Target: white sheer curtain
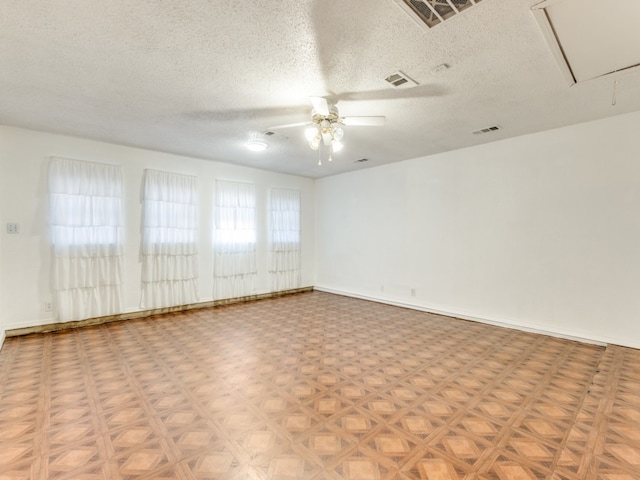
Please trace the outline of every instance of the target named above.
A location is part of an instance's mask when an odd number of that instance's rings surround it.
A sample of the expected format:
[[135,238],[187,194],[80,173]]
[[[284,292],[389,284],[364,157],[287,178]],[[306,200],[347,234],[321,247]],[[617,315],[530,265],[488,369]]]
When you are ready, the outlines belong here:
[[76,320],[120,313],[122,301],[123,235],[123,180],[120,166],[86,162],[62,158],[51,158],[49,168],[50,225],[53,255],[52,281],[58,318],[62,321]]
[[300,248],[300,191],[294,190],[273,188],[270,193],[270,217],[269,228],[270,232],[269,245],[269,274],[271,291],[281,291],[301,287]]
[[198,237],[198,197],[196,177],[146,169],[142,189],[142,239],[141,250],[142,270],[140,307],[148,309],[169,306],[190,304],[198,301],[197,291],[198,271],[197,267],[198,255],[197,247]]
[[256,185],[216,180],[215,185],[214,252],[214,299],[233,298],[254,294],[254,285],[257,274],[256,261]]

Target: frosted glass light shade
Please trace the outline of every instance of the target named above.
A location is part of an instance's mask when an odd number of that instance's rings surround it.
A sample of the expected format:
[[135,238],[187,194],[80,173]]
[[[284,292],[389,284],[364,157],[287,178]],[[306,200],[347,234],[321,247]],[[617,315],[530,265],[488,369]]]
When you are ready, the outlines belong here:
[[311,142],[316,135],[317,137],[318,131],[317,127],[313,126],[311,127],[306,128],[304,134],[307,141]]

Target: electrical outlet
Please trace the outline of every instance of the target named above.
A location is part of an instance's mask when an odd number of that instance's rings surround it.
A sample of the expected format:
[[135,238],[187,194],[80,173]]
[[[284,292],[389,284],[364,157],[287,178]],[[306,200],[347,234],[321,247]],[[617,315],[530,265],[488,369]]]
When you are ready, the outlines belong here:
[[47,312],[52,312],[53,310],[53,303],[49,301],[48,301],[44,303],[44,311]]
[[7,234],[18,234],[19,232],[19,224],[17,223],[8,223],[7,222],[6,227]]
[[416,290],[415,288],[411,288],[411,296],[414,297],[416,296]]

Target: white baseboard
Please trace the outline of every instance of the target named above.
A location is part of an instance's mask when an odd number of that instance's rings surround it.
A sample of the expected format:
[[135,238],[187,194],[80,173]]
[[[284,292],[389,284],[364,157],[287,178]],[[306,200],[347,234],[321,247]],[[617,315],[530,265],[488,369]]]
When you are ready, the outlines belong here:
[[[299,290],[315,290],[397,306],[425,312],[507,328],[591,344],[602,345],[611,344],[640,349],[639,339],[623,339],[614,337],[592,335],[582,332],[575,332],[562,329],[549,330],[546,326],[520,323],[509,320],[479,316],[451,309],[444,309],[424,304],[408,303],[400,299],[366,294],[323,286],[304,287]],[[5,326],[5,330],[0,330],[0,349],[6,337],[6,331],[10,331],[10,336],[28,333],[32,331],[49,331],[61,328],[69,328],[70,324],[51,324],[51,319],[45,319],[40,321],[30,322]],[[183,306],[164,309],[158,309],[154,311],[143,311],[132,309],[120,316],[124,319],[133,318],[171,311],[191,309]],[[206,300],[189,307],[194,308],[200,308],[214,305],[218,303],[206,298]],[[271,295],[260,294],[248,298],[258,298]],[[87,322],[87,324],[94,324],[94,322]]]
[[256,294],[243,297],[216,300],[202,301],[192,304],[158,308],[146,310],[142,310],[135,308],[126,310],[119,314],[65,322],[53,321],[52,319],[29,322],[24,322],[20,324],[14,324],[5,326],[5,330],[8,336],[15,336],[24,335],[32,333],[41,333],[85,326],[96,325],[116,321],[130,320],[155,315],[188,310],[199,309],[276,297],[298,293],[313,291],[312,285],[298,288],[289,290]]
[[622,339],[591,336],[562,329],[551,330],[540,326],[523,324],[502,319],[498,319],[478,316],[462,312],[450,310],[445,310],[427,305],[408,303],[400,300],[387,297],[375,296],[344,290],[321,286],[315,286],[314,290],[377,302],[450,317],[522,331],[591,344],[602,346],[609,344],[609,343],[634,348],[640,348],[640,345],[634,345]]

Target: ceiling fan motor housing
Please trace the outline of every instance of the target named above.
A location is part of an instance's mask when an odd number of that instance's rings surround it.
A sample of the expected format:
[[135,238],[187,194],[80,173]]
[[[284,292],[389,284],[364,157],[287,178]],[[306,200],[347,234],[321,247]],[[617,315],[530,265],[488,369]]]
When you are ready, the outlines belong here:
[[314,110],[312,110],[312,122],[322,127],[323,125],[322,121],[328,121],[329,125],[337,123],[342,124],[342,120],[339,115],[338,109],[334,104],[329,107],[329,115],[323,115],[319,114]]

